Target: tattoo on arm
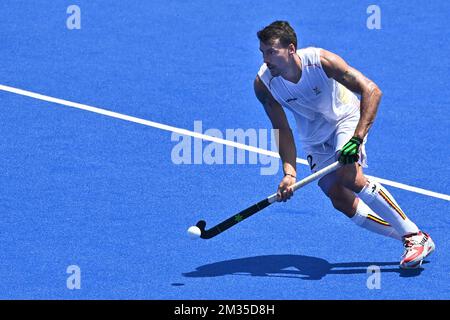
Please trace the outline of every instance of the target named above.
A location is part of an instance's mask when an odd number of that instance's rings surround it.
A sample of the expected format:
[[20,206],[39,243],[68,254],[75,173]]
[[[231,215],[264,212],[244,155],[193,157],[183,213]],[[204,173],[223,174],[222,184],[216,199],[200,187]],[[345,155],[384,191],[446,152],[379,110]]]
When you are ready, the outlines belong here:
[[336,55],[323,49],[322,51],[321,62],[328,77],[334,79],[350,90],[360,95],[361,95],[360,104],[361,115],[360,120],[355,131],[355,136],[362,138],[364,138],[368,131],[374,120],[381,97],[381,92],[375,83],[366,77],[360,72],[347,64],[343,59]]
[[358,71],[350,69],[345,71],[341,78],[340,82],[348,88],[353,91],[361,94],[361,102],[360,106],[361,110],[361,115],[360,120],[355,131],[355,136],[359,137],[362,139],[366,136],[370,128],[374,121],[377,111],[381,96],[376,91],[377,87],[376,84],[367,78]]
[[350,70],[349,70],[345,71],[345,72],[341,78],[341,80],[345,81],[346,82],[353,82],[357,80],[356,75]]
[[341,83],[352,91],[361,94],[366,90],[371,91],[378,86],[373,82],[364,76],[364,75],[357,71],[353,69],[348,69],[350,70],[346,70],[339,80],[340,84]]
[[369,81],[363,75],[355,70],[349,69],[347,69],[340,78],[340,82],[349,89],[354,92],[361,94],[363,90],[364,82]]

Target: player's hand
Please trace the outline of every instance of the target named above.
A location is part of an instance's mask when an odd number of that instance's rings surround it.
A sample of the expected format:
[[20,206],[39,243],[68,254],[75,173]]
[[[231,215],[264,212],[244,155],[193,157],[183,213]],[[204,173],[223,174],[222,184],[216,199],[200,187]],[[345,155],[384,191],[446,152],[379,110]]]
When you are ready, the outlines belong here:
[[282,201],[285,202],[292,197],[294,192],[292,187],[295,183],[296,182],[296,178],[290,175],[285,175],[278,187],[277,194],[277,201],[280,202]]
[[342,148],[340,151],[339,162],[342,164],[351,164],[356,162],[359,160],[359,156],[360,146],[362,144],[363,140],[357,137],[352,137]]

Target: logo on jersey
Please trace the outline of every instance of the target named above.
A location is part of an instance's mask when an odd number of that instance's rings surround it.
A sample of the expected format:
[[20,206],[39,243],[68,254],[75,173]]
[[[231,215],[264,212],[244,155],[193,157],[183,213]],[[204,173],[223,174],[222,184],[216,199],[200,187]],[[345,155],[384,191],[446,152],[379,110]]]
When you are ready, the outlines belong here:
[[289,103],[293,101],[296,101],[298,99],[296,98],[290,98],[285,101],[288,103]]
[[316,96],[320,94],[321,92],[321,90],[316,86],[317,87],[313,88],[313,90],[316,95]]

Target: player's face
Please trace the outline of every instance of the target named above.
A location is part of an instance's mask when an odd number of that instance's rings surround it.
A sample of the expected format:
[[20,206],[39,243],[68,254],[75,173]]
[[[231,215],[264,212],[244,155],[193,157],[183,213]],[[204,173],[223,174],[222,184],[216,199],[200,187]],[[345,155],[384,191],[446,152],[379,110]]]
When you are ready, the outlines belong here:
[[270,44],[265,44],[262,42],[260,42],[260,50],[263,55],[264,62],[270,70],[272,76],[276,77],[284,73],[288,67],[288,64],[290,56],[288,48],[283,48],[280,43],[278,39],[274,43]]

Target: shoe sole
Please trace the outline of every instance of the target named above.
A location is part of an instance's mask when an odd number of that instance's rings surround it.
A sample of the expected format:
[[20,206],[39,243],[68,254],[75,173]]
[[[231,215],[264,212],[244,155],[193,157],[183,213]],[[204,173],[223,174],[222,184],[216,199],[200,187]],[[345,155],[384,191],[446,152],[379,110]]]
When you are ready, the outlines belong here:
[[402,265],[401,263],[400,268],[403,269],[416,269],[421,267],[423,262],[423,259],[413,264],[404,264]]

